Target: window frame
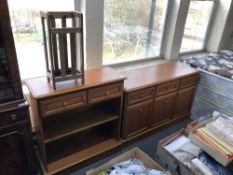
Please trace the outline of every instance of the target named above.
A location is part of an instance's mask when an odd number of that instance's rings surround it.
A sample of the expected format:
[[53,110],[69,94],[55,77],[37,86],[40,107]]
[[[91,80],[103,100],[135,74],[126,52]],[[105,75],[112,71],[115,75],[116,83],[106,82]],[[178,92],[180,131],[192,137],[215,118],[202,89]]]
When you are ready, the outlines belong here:
[[[194,54],[197,53],[204,52],[206,51],[207,43],[210,33],[210,27],[212,26],[214,19],[215,14],[218,1],[217,0],[190,0],[190,4],[191,2],[192,1],[212,1],[214,3],[211,11],[209,20],[207,25],[206,32],[203,42],[202,47],[201,49],[186,51],[181,52],[182,41],[181,42],[179,54],[179,55],[183,56],[182,55]],[[186,23],[187,17],[186,18],[183,32],[183,37],[184,35],[184,32]],[[190,6],[189,4],[188,11]],[[182,36],[182,40],[183,40],[183,38]],[[188,17],[188,14],[187,15]]]
[[[145,62],[155,60],[162,59],[164,54],[165,41],[167,28],[168,26],[169,17],[168,16],[169,12],[171,9],[171,4],[172,6],[171,0],[166,0],[168,1],[165,15],[165,19],[163,29],[162,35],[161,44],[159,51],[159,55],[157,56],[149,57],[145,57],[139,58],[132,60],[124,61],[116,63],[112,63],[104,64],[103,57],[103,41],[102,44],[102,66],[115,66],[128,65],[141,62]],[[103,27],[103,38],[104,36],[104,25]],[[103,16],[104,19],[104,14]],[[102,12],[104,13],[104,11]],[[104,39],[103,40],[104,42]]]

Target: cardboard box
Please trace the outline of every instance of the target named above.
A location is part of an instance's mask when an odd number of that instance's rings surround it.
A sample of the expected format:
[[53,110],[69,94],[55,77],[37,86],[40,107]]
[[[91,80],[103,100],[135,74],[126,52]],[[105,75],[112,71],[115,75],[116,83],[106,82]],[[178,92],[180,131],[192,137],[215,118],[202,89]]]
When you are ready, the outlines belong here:
[[129,159],[134,157],[141,160],[144,163],[145,167],[149,168],[154,169],[160,170],[164,172],[168,175],[172,175],[170,173],[166,171],[158,164],[151,158],[145,153],[138,148],[134,148],[122,154],[115,158],[114,158],[105,164],[95,169],[93,169],[87,172],[86,175],[96,175],[100,172],[106,170],[110,168],[115,164],[120,162],[125,161]]
[[[182,135],[187,136],[189,132],[189,129],[184,129],[184,128],[170,135],[159,141],[157,148],[157,151],[156,156],[160,163],[165,167],[174,175],[196,175],[196,173],[182,162],[183,161],[180,161],[171,153],[165,149],[165,146],[169,144],[175,140]],[[194,123],[192,123],[188,125],[188,128],[193,128],[190,126]]]
[[223,165],[224,166],[226,166],[232,162],[232,159],[229,159],[225,157],[218,152],[212,149],[205,143],[200,139],[197,137],[191,132],[189,135],[190,140],[203,150],[207,153],[219,163]]
[[229,159],[225,157],[218,152],[209,147],[208,145],[196,136],[194,134],[195,130],[199,128],[204,127],[205,125],[213,120],[211,116],[210,118],[206,118],[208,119],[201,121],[203,122],[195,122],[195,127],[192,127],[192,129],[190,129],[189,136],[188,136],[193,143],[194,143],[203,150],[216,160],[216,161],[224,166],[226,166],[232,162],[232,159]]

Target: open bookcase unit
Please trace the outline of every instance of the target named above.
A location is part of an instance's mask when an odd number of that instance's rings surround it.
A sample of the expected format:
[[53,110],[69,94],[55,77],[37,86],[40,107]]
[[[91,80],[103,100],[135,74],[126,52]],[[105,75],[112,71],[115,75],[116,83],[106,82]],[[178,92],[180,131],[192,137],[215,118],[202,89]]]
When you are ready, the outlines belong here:
[[64,167],[79,163],[104,151],[115,147],[120,145],[115,136],[116,128],[116,121],[111,122],[107,123],[81,132],[53,142],[46,144],[46,150],[48,166],[48,171],[53,171],[59,167],[66,168]]
[[[70,88],[59,90],[55,90],[50,86],[45,77],[43,81],[44,85],[41,83],[33,83],[35,80],[28,80],[26,83],[30,90],[30,101],[32,105],[32,112],[35,117],[37,117],[37,135],[38,158],[44,171],[44,174],[54,174],[59,173],[95,157],[112,150],[120,145],[120,131],[123,85],[124,78],[120,76],[117,78],[106,77],[107,81],[101,82],[105,79],[97,77],[103,75],[103,70],[107,71],[105,74],[109,76],[109,71],[113,73],[109,68],[102,68],[94,71],[95,76],[95,80],[102,80],[96,83],[92,82],[93,84],[87,82],[91,80],[86,76],[86,84],[76,85]],[[46,93],[37,92],[35,92],[40,89],[43,89]],[[43,88],[37,87],[39,85],[43,86]]]
[[47,171],[52,174],[65,169],[69,167],[87,160],[108,150],[116,147],[120,145],[119,136],[120,138],[120,130],[119,132],[120,124],[121,97],[117,97],[106,101],[88,105],[81,108],[73,109],[55,114],[42,118],[43,132],[44,137],[43,142],[45,152],[45,156]]

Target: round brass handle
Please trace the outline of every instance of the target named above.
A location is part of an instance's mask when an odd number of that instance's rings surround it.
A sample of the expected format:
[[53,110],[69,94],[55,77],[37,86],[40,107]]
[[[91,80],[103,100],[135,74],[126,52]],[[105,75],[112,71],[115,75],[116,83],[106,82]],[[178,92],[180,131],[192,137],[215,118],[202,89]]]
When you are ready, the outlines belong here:
[[16,114],[11,114],[10,116],[12,121],[16,121]]
[[105,94],[108,95],[111,93],[108,91],[106,91]]
[[69,104],[66,102],[64,102],[63,105],[66,106]]
[[139,108],[139,111],[142,112],[143,110],[143,108]]
[[169,100],[164,100],[164,104],[165,102],[167,105],[168,101]]

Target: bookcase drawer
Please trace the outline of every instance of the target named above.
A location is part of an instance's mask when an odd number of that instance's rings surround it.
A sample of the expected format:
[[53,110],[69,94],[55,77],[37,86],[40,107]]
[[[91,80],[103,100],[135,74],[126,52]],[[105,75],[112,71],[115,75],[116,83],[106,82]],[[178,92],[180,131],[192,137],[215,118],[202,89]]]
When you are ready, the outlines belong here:
[[115,83],[113,84],[102,86],[95,88],[89,90],[88,93],[88,103],[95,103],[101,101],[102,101],[116,97],[121,96],[123,87],[123,84],[121,83]]
[[75,108],[80,107],[87,104],[87,92],[85,91],[80,91],[82,92],[77,92],[54,97],[47,99],[41,100],[39,104],[40,104],[40,112],[43,117],[45,117],[54,114],[71,109]]

